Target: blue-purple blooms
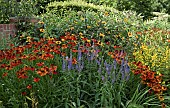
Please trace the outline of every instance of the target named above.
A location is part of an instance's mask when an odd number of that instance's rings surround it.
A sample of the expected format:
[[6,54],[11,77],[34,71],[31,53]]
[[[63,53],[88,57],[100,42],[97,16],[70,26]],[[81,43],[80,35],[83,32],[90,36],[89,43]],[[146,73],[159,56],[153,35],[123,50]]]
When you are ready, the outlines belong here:
[[91,50],[93,51],[88,51],[87,53],[87,57],[88,61],[90,61],[95,60],[95,59],[97,56],[99,52],[99,50],[95,49]]
[[124,68],[126,79],[127,80],[129,80],[130,74],[130,68],[127,61],[126,60]]
[[[109,64],[108,62],[104,61],[104,67],[101,68],[101,64],[102,65],[100,61],[96,59],[96,63],[100,66],[99,67],[98,71],[100,71],[100,74],[103,75],[103,74],[107,76],[104,77],[107,78],[108,82],[110,79],[112,83],[113,83],[118,80],[120,80],[120,76],[122,81],[126,80],[127,81],[129,79],[130,75],[130,67],[128,65],[128,61],[127,61],[124,59],[122,59],[120,66],[117,65],[119,65],[114,58],[113,63]],[[102,72],[107,72],[107,74],[102,73],[101,70],[101,69],[105,70]],[[103,79],[103,76],[102,77]]]
[[76,65],[76,70],[77,68],[78,72],[81,72],[82,71],[84,67],[84,63],[82,59],[83,57],[82,58],[82,53],[79,47],[78,48],[78,57],[77,55],[78,63]]
[[70,53],[70,57],[66,56],[66,58],[63,57],[62,65],[62,69],[63,71],[67,69],[66,68],[69,70],[71,70],[75,69],[79,71],[80,73],[82,71],[84,67],[84,63],[82,59],[83,57],[82,58],[82,53],[80,49],[81,48],[78,48],[78,52],[77,59],[78,61],[76,65],[73,65],[72,63],[73,58],[72,55],[71,51]]
[[82,53],[79,46],[78,49],[78,62],[81,61],[82,55]]
[[114,70],[116,70],[117,63],[115,58],[114,60],[113,63]]
[[96,61],[96,62],[99,66],[98,72],[101,73],[101,60],[100,62],[97,58]]
[[61,58],[63,59],[62,62],[62,70],[65,71],[66,69],[66,62],[64,56]]
[[109,75],[110,75],[112,70],[113,66],[109,64],[105,61],[104,64],[106,71],[108,74]]
[[121,74],[122,75],[121,78],[123,81],[125,78],[124,65],[124,58],[121,63],[120,70],[119,71]]
[[72,68],[72,54],[70,54],[70,57],[68,61],[68,70],[71,70]]
[[[91,61],[95,60],[98,68],[98,71],[102,78],[102,80],[108,81],[112,81],[110,82],[114,83],[119,80],[125,81],[129,80],[130,74],[130,67],[128,65],[128,61],[124,59],[122,59],[121,64],[117,63],[116,59],[113,59],[113,61],[108,62],[105,60],[104,62],[103,58],[101,58],[97,59],[97,56],[99,52],[99,50],[95,49],[91,50],[93,51],[88,51],[84,56],[79,47],[78,46],[77,62],[76,64],[72,64],[72,61],[73,57],[71,51],[70,53],[70,57],[66,56],[66,58],[63,57],[62,70],[66,70],[66,67],[68,71],[69,70],[75,69],[79,72],[80,72],[84,69],[85,65],[84,61],[85,59],[88,60],[88,63],[91,63]],[[120,55],[123,54],[123,51],[122,51]]]

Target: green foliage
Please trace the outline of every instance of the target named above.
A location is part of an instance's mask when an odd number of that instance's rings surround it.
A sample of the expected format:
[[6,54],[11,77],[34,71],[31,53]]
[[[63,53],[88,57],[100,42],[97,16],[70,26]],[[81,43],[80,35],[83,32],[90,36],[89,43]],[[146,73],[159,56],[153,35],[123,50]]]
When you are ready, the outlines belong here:
[[8,20],[9,15],[6,13],[10,13],[7,11],[10,11],[6,8],[9,7],[9,2],[8,4],[7,0],[0,0],[0,6],[1,4],[0,11],[0,23],[3,23],[8,22],[9,18]]
[[156,106],[156,107],[160,105],[160,102],[156,96],[154,95],[149,96],[148,91],[149,93],[149,89],[148,88],[144,88],[144,90],[141,86],[141,84],[139,84],[137,88],[136,89],[136,90],[133,95],[129,101],[127,101],[127,105],[128,107],[126,108],[145,108],[150,105],[155,106]]
[[151,7],[152,3],[152,1],[150,0],[139,0],[141,1],[137,0],[131,0],[131,2],[130,2],[127,0],[118,0],[117,7],[117,9],[122,11],[123,10],[132,10],[137,12],[137,13],[142,15],[143,17],[144,15],[144,19],[147,19],[152,16],[152,13],[150,12],[153,12],[153,8]]
[[[149,89],[142,85],[139,77],[130,73],[130,78],[126,81],[121,79],[119,65],[117,67],[112,73],[119,73],[117,76],[117,81],[113,83],[108,77],[104,67],[102,67],[102,75],[97,71],[99,67],[95,61],[87,61],[86,55],[81,58],[85,65],[83,70],[79,72],[75,69],[62,71],[62,61],[66,61],[68,56],[63,59],[60,53],[53,58],[44,60],[45,65],[49,66],[51,64],[57,65],[57,70],[58,74],[56,75],[47,74],[46,76],[40,76],[36,73],[38,69],[36,63],[44,61],[39,58],[33,61],[22,59],[23,64],[10,70],[0,69],[0,77],[3,76],[0,80],[1,83],[0,88],[0,107],[20,107],[27,108],[32,107],[49,108],[53,107],[66,108],[128,108],[159,108],[161,103],[154,94],[148,94]],[[146,37],[147,34],[138,35],[136,32],[141,32],[152,27],[160,27],[159,25],[164,26],[161,28],[168,28],[169,25],[163,25],[163,23],[156,23],[152,25],[142,21],[140,16],[136,13],[132,11],[128,11],[118,12],[104,6],[97,6],[78,1],[68,2],[53,2],[48,5],[47,9],[47,13],[42,14],[43,22],[38,23],[36,26],[28,22],[19,23],[21,27],[15,42],[16,47],[20,44],[18,52],[22,51],[22,47],[26,45],[22,54],[16,56],[20,61],[20,57],[26,54],[30,57],[36,53],[36,58],[46,53],[38,48],[43,48],[47,50],[48,54],[54,54],[54,48],[57,53],[61,51],[70,55],[70,48],[62,49],[62,44],[58,45],[56,41],[63,41],[58,37],[63,36],[69,32],[71,36],[76,36],[79,40],[76,42],[85,46],[84,38],[87,38],[90,43],[92,38],[100,41],[103,45],[97,47],[102,51],[96,57],[102,60],[102,66],[104,65],[104,61],[111,62],[113,60],[107,55],[108,51],[114,51],[113,47],[116,45],[121,46],[126,50],[127,58],[130,62],[129,58],[134,59],[130,54],[134,48],[134,44],[140,45],[143,42],[147,43],[142,37]],[[37,69],[33,71],[28,71],[29,78],[24,79],[18,79],[16,76],[16,72],[25,66],[36,67]],[[38,45],[32,44],[36,47],[30,47],[29,41],[32,38],[38,42],[43,36],[49,40],[44,42],[45,46],[39,43]],[[134,4],[122,2],[123,5],[127,5],[128,6],[121,9],[126,8],[137,9],[140,14],[141,10],[133,6],[139,6],[138,1],[135,1]],[[164,101],[168,106],[169,102],[169,91],[166,92],[163,103]],[[0,63],[5,63],[10,64],[14,60],[8,61],[6,59],[0,61]],[[42,78],[39,82],[35,82],[32,80],[36,77]],[[48,2],[42,0],[38,1],[43,3],[44,7]],[[85,49],[93,52],[93,46]],[[108,4],[101,0],[100,0],[98,4]],[[26,88],[29,84],[33,85],[32,89]],[[8,71],[9,75],[5,76],[3,73]],[[153,40],[151,41],[158,44],[158,40]],[[23,96],[22,92],[27,92],[26,96]],[[110,42],[110,45],[106,45],[105,42]],[[54,38],[58,38],[52,43],[51,43]],[[77,57],[77,53],[72,54]],[[44,30],[42,33],[40,29]],[[62,43],[68,44],[64,41]],[[59,46],[55,48],[56,44]],[[152,39],[148,38],[149,41]],[[145,12],[147,9],[144,9]]]
[[162,12],[169,13],[170,15],[170,4],[169,0],[130,0],[132,1],[126,0],[85,0],[89,3],[92,3],[98,5],[106,5],[112,7],[121,11],[126,10],[131,10],[135,11],[139,14],[141,14],[145,17],[143,18],[146,19],[153,17],[152,12]]
[[112,7],[114,7],[114,9],[117,5],[117,0],[84,0],[88,3],[92,3],[96,5],[106,5]]
[[65,13],[63,12],[67,10],[74,11],[72,10],[77,11],[84,11],[88,10],[97,12],[98,11],[111,11],[115,12],[117,11],[113,8],[108,7],[104,6],[95,5],[90,3],[87,3],[81,0],[70,0],[72,1],[57,2],[53,2],[49,3],[47,7],[46,8],[47,12],[50,12],[61,15]]
[[[39,39],[43,37],[42,32],[43,34],[43,32],[39,30],[44,30],[44,24],[42,24],[43,22],[32,23],[28,21],[20,22],[18,22],[16,26],[18,31],[17,32],[15,37],[13,38],[12,39],[15,45],[15,46],[24,45],[30,42],[31,40],[28,38],[34,38],[32,39],[36,41],[41,40]],[[36,19],[37,21],[39,20],[40,22],[40,19]]]
[[[66,32],[70,32],[70,33],[78,35],[78,34],[82,33],[83,36],[89,39],[92,38],[98,39],[102,39],[102,41],[103,43],[109,41],[111,41],[111,44],[116,45],[124,46],[124,48],[126,48],[125,46],[130,46],[127,44],[133,44],[134,41],[136,41],[135,36],[133,36],[129,38],[128,33],[128,32],[132,32],[136,29],[140,30],[141,29],[139,25],[141,24],[141,20],[140,17],[134,17],[135,15],[135,13],[131,12],[124,12],[124,15],[122,15],[121,11],[120,13],[108,12],[96,12],[98,13],[91,11],[81,11],[77,12],[71,11],[66,11],[65,14],[60,17],[57,16],[59,15],[48,13],[43,15],[43,20],[45,24],[45,32],[44,36],[58,37],[62,35]],[[102,38],[102,35],[104,35],[104,38]],[[127,42],[128,38],[130,40]],[[117,40],[114,38],[118,38]]]
[[38,7],[38,13],[39,15],[46,12],[46,6],[51,2],[58,1],[56,2],[67,1],[65,0],[36,0],[36,7]]
[[37,13],[38,11],[36,7],[35,9],[36,4],[37,3],[31,0],[22,0],[19,2],[16,1],[18,0],[1,0],[0,3],[1,6],[0,11],[0,23],[8,23],[9,21],[9,17],[34,17]]
[[0,50],[5,49],[5,48],[8,49],[9,48],[9,44],[13,42],[12,41],[9,36],[7,37],[3,35],[5,34],[1,33],[0,34]]

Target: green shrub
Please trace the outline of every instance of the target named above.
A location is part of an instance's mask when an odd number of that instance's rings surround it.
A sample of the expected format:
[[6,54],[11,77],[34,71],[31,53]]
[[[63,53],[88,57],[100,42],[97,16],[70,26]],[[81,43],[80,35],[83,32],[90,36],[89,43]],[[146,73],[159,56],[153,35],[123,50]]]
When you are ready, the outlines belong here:
[[114,7],[114,9],[117,5],[117,0],[84,0],[88,3],[92,3],[96,5],[106,5],[112,7]]
[[162,12],[169,13],[170,15],[170,4],[169,0],[130,0],[132,1],[126,0],[85,0],[86,2],[95,4],[96,5],[106,5],[110,7],[112,7],[121,11],[126,10],[131,10],[135,11],[139,14],[141,14],[145,17],[143,18],[146,19],[153,17],[152,12]]
[[87,3],[81,0],[70,0],[72,1],[57,2],[52,2],[48,4],[47,9],[46,7],[47,12],[50,12],[61,15],[65,13],[63,12],[67,10],[74,11],[72,10],[77,11],[83,11],[87,10],[91,11],[95,11],[95,12],[103,10],[101,11],[112,11],[116,12],[117,11],[113,8],[108,7],[104,6],[95,5],[90,3]]
[[29,0],[30,1],[24,0],[20,0],[22,1],[18,2],[15,0],[9,0],[11,1],[5,0],[1,0],[0,3],[1,6],[0,11],[0,23],[9,23],[9,17],[23,17],[21,18],[25,17],[23,18],[28,17],[34,17],[37,13],[37,8],[35,8],[36,2],[31,1]]

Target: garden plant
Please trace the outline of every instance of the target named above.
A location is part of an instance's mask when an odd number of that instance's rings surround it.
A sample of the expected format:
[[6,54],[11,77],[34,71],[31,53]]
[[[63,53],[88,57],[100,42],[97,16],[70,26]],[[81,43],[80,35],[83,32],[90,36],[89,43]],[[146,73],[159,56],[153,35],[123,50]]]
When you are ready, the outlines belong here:
[[[56,2],[51,2],[47,7],[46,12],[40,15],[41,20],[23,31],[19,31],[16,37],[9,39],[12,41],[3,41],[3,45],[0,50],[0,107],[5,108],[170,108],[170,76],[170,31],[166,25],[159,27],[159,24],[162,25],[161,20],[157,25],[145,23],[140,15],[133,11],[114,11],[110,8],[104,9],[98,9],[98,6],[86,4],[84,6],[74,4],[75,2],[60,2],[68,5],[63,8],[59,8],[60,4],[56,4]],[[74,5],[71,8],[69,3],[73,3]],[[53,10],[49,8],[53,6]]]

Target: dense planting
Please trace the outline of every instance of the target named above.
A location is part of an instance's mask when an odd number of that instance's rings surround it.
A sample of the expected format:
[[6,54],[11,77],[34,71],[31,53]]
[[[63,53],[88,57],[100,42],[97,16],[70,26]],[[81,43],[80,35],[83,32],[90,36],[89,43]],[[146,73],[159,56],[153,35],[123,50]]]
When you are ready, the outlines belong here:
[[[159,27],[160,23],[156,25],[144,22],[140,16],[136,16],[136,13],[131,11],[123,12],[115,12],[111,10],[101,10],[94,6],[97,11],[77,10],[78,9],[66,10],[57,10],[55,9],[47,10],[47,13],[41,15],[42,20],[34,25],[30,23],[29,26],[24,29],[20,29],[17,34],[13,39],[7,41],[3,41],[3,46],[0,51],[0,107],[15,108],[40,108],[45,107],[49,108],[53,107],[62,108],[146,108],[169,108],[170,101],[170,93],[169,89],[170,81],[169,74],[170,76],[170,30],[166,29],[166,25]],[[55,4],[49,4],[49,6],[57,5]],[[66,2],[70,4],[73,2]],[[62,4],[57,4],[58,6]]]

